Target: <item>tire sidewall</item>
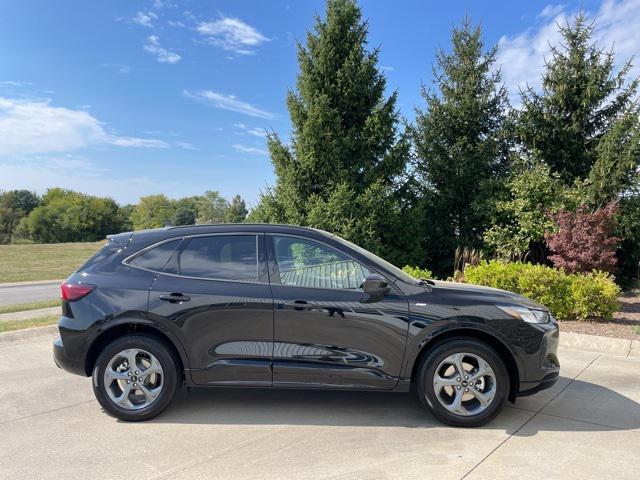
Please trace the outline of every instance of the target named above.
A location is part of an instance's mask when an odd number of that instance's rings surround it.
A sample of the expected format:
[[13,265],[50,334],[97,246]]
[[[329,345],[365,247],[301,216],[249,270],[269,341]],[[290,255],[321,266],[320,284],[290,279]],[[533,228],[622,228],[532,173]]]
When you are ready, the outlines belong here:
[[[176,393],[179,382],[176,360],[167,346],[162,342],[152,337],[144,335],[127,335],[113,341],[104,348],[98,357],[95,364],[92,377],[93,390],[97,400],[105,411],[112,416],[125,421],[141,421],[150,419],[156,416],[166,409]],[[129,410],[121,407],[112,401],[105,390],[104,383],[104,374],[108,363],[117,353],[130,348],[135,348],[148,351],[157,358],[163,368],[163,384],[161,393],[151,405],[138,410]]]
[[[475,339],[454,339],[439,344],[424,357],[418,373],[417,389],[420,400],[438,419],[450,425],[464,427],[474,427],[484,425],[493,419],[502,409],[508,397],[510,388],[510,379],[504,363],[500,356],[491,348],[485,344]],[[496,395],[487,409],[478,414],[470,416],[464,416],[453,414],[442,405],[436,396],[433,386],[433,379],[436,369],[444,359],[453,354],[461,352],[471,353],[479,356],[489,363],[496,376]]]

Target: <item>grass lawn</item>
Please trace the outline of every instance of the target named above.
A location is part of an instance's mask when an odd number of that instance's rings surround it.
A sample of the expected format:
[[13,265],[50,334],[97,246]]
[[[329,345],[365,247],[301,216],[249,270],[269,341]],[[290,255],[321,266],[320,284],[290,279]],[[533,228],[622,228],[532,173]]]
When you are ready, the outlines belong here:
[[0,314],[26,311],[58,306],[60,305],[60,300],[46,300],[27,303],[0,306]]
[[0,283],[7,282],[64,279],[74,271],[106,242],[101,241],[92,243],[31,244],[0,245]]
[[59,315],[52,315],[27,320],[13,321],[6,321],[0,322],[0,333],[5,332],[18,330],[35,327],[40,327],[45,326],[52,325],[57,323],[59,319]]

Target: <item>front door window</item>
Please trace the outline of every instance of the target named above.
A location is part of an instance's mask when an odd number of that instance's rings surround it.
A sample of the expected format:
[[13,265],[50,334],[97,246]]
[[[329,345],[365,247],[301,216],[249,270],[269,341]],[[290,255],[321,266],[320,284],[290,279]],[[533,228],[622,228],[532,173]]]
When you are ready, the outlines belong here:
[[277,236],[273,238],[278,275],[281,284],[291,286],[334,289],[347,289],[352,290],[359,289],[366,276],[370,273],[368,269],[344,254],[320,243],[295,237]]

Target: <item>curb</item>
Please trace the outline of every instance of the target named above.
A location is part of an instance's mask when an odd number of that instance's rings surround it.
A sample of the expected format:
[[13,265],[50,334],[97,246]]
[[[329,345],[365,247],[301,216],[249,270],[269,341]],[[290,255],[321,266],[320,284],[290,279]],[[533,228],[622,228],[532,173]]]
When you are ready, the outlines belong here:
[[41,327],[36,327],[0,333],[0,344],[13,342],[23,340],[36,339],[48,336],[52,338],[56,337],[58,334],[58,324]]
[[59,314],[61,310],[59,305],[52,307],[48,307],[30,310],[27,310],[0,314],[0,322],[13,321],[18,321],[29,320],[34,318],[38,318],[50,315],[54,315]]
[[617,356],[627,357],[640,358],[640,340],[634,340],[575,333],[569,332],[561,332],[559,344],[561,348],[594,352]]
[[0,288],[23,287],[43,285],[49,285],[60,284],[65,280],[60,279],[58,280],[46,280],[34,281],[16,282],[12,282],[0,283]]

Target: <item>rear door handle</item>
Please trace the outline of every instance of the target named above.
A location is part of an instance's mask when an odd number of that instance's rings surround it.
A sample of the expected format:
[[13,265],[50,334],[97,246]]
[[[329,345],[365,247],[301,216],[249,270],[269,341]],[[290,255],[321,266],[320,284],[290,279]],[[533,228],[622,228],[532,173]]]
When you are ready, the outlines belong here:
[[186,302],[190,300],[190,297],[182,294],[180,293],[173,293],[169,294],[163,294],[159,296],[160,300],[167,301],[171,303],[181,303]]

